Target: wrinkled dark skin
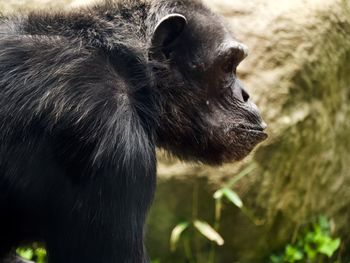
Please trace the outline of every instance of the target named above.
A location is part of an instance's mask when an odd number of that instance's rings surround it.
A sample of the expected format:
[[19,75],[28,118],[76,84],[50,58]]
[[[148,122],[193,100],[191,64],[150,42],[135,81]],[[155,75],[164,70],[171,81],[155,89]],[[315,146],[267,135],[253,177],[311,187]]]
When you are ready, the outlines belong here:
[[21,262],[11,252],[19,245],[34,241],[44,242],[47,248],[49,263],[149,263],[143,242],[145,219],[153,198],[156,182],[156,146],[163,148],[182,159],[216,165],[242,159],[260,142],[268,136],[263,131],[265,126],[256,107],[236,76],[236,68],[246,55],[246,48],[235,40],[223,21],[196,0],[123,0],[114,2],[108,1],[86,9],[75,10],[68,13],[31,13],[20,17],[0,18],[0,262]]

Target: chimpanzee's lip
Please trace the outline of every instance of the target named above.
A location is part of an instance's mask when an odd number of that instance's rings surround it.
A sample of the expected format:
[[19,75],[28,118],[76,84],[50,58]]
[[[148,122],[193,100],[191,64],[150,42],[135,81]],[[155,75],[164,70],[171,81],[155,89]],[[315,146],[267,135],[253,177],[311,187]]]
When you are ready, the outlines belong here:
[[254,129],[244,129],[244,131],[248,132],[252,135],[262,140],[263,140],[267,139],[268,135],[266,132]]
[[265,128],[261,126],[250,126],[240,125],[236,127],[237,130],[247,132],[253,136],[257,137],[262,140],[265,140],[268,136],[266,132],[264,132]]

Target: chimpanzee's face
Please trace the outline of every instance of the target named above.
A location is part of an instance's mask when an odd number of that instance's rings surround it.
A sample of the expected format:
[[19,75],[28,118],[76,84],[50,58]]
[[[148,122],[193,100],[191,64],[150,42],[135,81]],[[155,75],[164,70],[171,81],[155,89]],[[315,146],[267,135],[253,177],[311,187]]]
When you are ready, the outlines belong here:
[[[210,164],[217,164],[242,159],[260,142],[268,137],[263,131],[267,126],[263,121],[256,106],[250,99],[248,94],[237,77],[236,71],[239,64],[247,55],[247,47],[235,40],[219,18],[213,15],[197,14],[187,19],[183,16],[175,14],[173,18],[165,18],[163,32],[167,29],[178,30],[178,36],[170,41],[171,36],[162,40],[161,56],[154,56],[154,58],[167,64],[169,76],[165,77],[167,84],[159,80],[160,85],[159,91],[163,99],[160,125],[158,129],[158,145],[170,151],[181,158],[188,160],[196,160]],[[159,74],[158,77],[164,77],[164,74]]]

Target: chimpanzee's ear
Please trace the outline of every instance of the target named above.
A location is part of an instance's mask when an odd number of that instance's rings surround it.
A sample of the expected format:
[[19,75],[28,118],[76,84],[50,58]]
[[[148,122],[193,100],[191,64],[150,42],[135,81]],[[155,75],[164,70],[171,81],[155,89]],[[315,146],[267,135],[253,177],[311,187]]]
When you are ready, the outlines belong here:
[[162,18],[160,22],[156,26],[151,39],[150,55],[149,53],[150,58],[160,58],[167,55],[165,53],[167,48],[170,48],[171,46],[183,31],[187,23],[186,17],[180,14],[174,13],[175,14],[170,14]]

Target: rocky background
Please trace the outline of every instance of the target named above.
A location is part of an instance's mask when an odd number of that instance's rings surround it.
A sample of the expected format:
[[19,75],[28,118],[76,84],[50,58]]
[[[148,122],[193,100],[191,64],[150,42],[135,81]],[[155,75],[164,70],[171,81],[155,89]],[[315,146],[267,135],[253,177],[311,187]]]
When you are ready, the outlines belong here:
[[[272,252],[293,241],[301,228],[321,214],[329,218],[335,235],[341,237],[342,243],[338,256],[339,260],[350,257],[350,71],[350,0],[206,0],[206,4],[215,11],[224,15],[238,38],[250,47],[250,56],[240,65],[239,72],[253,98],[261,109],[268,125],[270,138],[242,163],[213,168],[195,164],[183,164],[160,153],[158,190],[148,223],[147,244],[151,257],[162,263],[184,263],[183,248],[172,254],[169,248],[169,237],[174,226],[184,220],[199,218],[211,223],[214,221],[214,204],[213,193],[227,183],[237,192],[243,201],[245,210],[240,209],[227,202],[223,205],[222,218],[218,232],[224,237],[225,244],[216,250],[217,262],[265,263]],[[7,12],[20,9],[50,7],[70,8],[90,1],[10,1],[0,0],[0,9]],[[196,254],[203,255],[213,246],[195,234]],[[243,177],[232,186],[232,180],[238,176]],[[249,169],[250,173],[240,174],[243,169]]]

